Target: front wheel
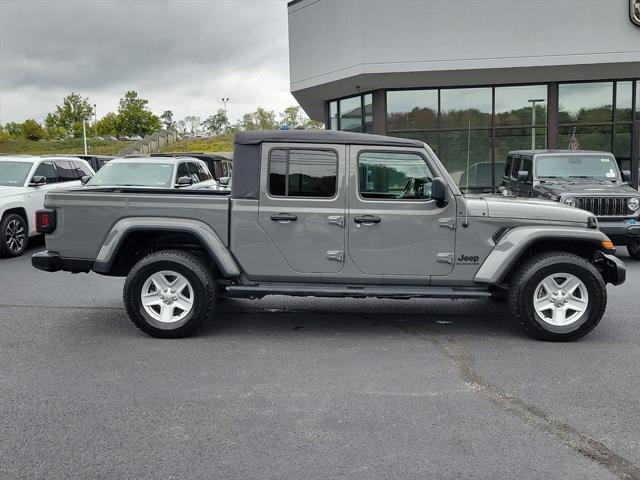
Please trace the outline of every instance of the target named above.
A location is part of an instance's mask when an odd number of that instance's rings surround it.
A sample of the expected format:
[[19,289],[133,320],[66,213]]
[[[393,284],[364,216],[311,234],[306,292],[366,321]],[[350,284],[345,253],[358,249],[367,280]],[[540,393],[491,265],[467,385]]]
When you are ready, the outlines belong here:
[[601,319],[606,307],[607,297],[606,286],[599,272],[593,265],[583,258],[573,254],[562,252],[551,252],[535,256],[525,262],[513,276],[509,297],[509,302],[512,313],[527,333],[539,339],[553,341],[573,341],[585,335],[595,328]]
[[215,281],[208,267],[195,255],[179,250],[165,250],[150,254],[139,261],[131,270],[125,282],[123,293],[123,298],[128,315],[135,325],[149,335],[161,338],[177,338],[190,335],[212,317],[216,296]]

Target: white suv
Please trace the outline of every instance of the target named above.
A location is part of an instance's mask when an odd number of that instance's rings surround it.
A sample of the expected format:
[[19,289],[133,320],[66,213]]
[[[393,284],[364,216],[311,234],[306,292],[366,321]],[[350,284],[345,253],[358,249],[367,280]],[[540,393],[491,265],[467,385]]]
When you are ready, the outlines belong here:
[[21,255],[27,247],[28,238],[37,235],[35,223],[35,211],[43,207],[45,193],[53,188],[79,186],[81,177],[88,175],[94,175],[94,171],[86,161],[71,157],[3,156],[0,159],[0,257],[13,257]]

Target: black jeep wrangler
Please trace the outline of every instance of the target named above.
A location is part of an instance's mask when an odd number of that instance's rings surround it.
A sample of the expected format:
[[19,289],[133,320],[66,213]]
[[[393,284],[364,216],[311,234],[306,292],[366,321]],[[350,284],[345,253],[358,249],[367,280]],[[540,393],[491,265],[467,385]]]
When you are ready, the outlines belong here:
[[612,153],[593,151],[554,150],[523,150],[510,152],[507,157],[502,181],[503,193],[523,197],[537,197],[546,198],[589,211],[597,217],[599,228],[617,245],[626,246],[632,259],[640,261],[640,193],[628,184],[630,173],[626,171],[621,173]]

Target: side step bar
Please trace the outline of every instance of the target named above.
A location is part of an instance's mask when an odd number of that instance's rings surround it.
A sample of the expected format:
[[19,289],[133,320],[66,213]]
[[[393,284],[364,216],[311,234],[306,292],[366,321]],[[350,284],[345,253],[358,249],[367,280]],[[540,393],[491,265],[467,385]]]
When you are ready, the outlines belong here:
[[399,299],[422,298],[453,298],[476,299],[487,298],[492,295],[487,288],[479,287],[444,287],[440,286],[426,287],[421,287],[386,285],[355,286],[346,284],[298,284],[276,283],[263,283],[248,285],[226,285],[224,289],[227,297],[248,298],[261,298],[268,295],[304,296],[317,297],[341,297],[364,298],[384,298]]

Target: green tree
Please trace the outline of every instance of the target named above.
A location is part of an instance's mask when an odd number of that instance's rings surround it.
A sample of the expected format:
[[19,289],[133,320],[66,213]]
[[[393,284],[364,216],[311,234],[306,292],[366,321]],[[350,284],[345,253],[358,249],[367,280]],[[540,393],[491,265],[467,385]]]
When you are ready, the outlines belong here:
[[148,100],[139,97],[137,92],[133,91],[128,91],[122,99],[120,99],[116,124],[116,128],[119,134],[130,135],[139,135],[143,136],[154,132],[160,129],[162,125],[159,117],[153,114],[148,107]]
[[218,109],[217,113],[208,117],[202,124],[209,133],[217,135],[226,132],[229,127],[229,121],[226,112],[222,109]]
[[32,119],[28,119],[22,124],[22,128],[24,136],[29,140],[33,140],[34,141],[46,138],[47,132],[43,128],[36,120]]
[[288,106],[280,115],[280,125],[287,125],[289,128],[294,129],[302,127],[301,108],[298,106]]
[[175,124],[175,123],[173,119],[173,113],[171,110],[167,110],[162,113],[159,118],[161,119],[166,129],[174,128]]
[[276,120],[276,115],[274,111],[263,109],[265,108],[259,107],[253,112],[244,114],[239,125],[240,129],[245,130],[271,130],[276,129],[280,126]]
[[115,136],[118,134],[117,127],[117,116],[114,112],[109,112],[100,119],[97,123],[97,129],[98,135],[102,136],[106,136],[110,135]]
[[200,117],[196,116],[186,116],[184,119],[187,131],[188,131],[193,134],[195,134],[201,124],[201,122]]
[[22,129],[22,124],[15,122],[10,122],[5,125],[5,129],[7,134],[12,137],[22,137],[24,134],[23,127]]
[[90,119],[94,112],[93,107],[90,103],[88,98],[84,98],[78,94],[73,92],[63,99],[62,105],[57,105],[55,112],[48,114],[45,120],[45,125],[47,129],[54,128],[63,128],[68,132],[77,137],[82,135],[82,123],[83,119]]

